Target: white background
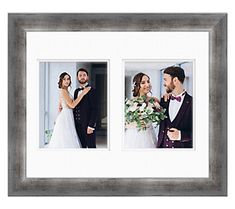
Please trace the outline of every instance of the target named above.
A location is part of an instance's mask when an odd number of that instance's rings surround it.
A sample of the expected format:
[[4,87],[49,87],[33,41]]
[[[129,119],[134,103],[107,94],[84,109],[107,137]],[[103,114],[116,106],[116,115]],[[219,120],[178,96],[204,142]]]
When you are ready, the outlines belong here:
[[[125,0],[110,2],[112,1],[80,1],[76,0],[72,1],[56,2],[51,2],[42,0],[37,2],[24,0],[20,1],[9,0],[1,2],[0,15],[0,26],[1,24],[0,41],[1,77],[3,91],[0,110],[1,120],[0,129],[1,127],[0,166],[0,206],[11,208],[41,208],[46,207],[69,208],[73,207],[92,208],[120,208],[124,207],[141,208],[145,207],[154,208],[197,208],[201,207],[220,208],[232,208],[231,204],[234,203],[235,197],[235,177],[234,163],[235,153],[233,150],[235,146],[235,141],[230,138],[233,134],[231,130],[232,126],[229,122],[228,133],[229,139],[228,144],[228,197],[168,197],[130,197],[126,198],[120,197],[114,197],[110,198],[102,197],[56,197],[52,198],[40,197],[41,198],[33,197],[29,198],[25,197],[21,197],[15,198],[11,197],[7,197],[7,113],[7,25],[7,13],[10,12],[97,12],[176,12],[225,12],[229,13],[228,20],[228,25],[229,29],[228,38],[228,58],[235,54],[234,50],[234,46],[235,28],[234,30],[235,18],[234,9],[232,5],[232,1],[209,1],[199,0],[190,2],[186,0],[170,1],[162,1],[158,2],[154,0],[150,1],[140,1],[128,2]],[[229,100],[228,107],[229,112],[228,117],[230,123],[234,114],[234,109],[230,108],[234,100]],[[232,83],[235,75],[232,71],[228,74],[229,84],[229,88],[232,88],[231,81]],[[232,59],[228,59],[228,67],[232,69],[232,63]]]

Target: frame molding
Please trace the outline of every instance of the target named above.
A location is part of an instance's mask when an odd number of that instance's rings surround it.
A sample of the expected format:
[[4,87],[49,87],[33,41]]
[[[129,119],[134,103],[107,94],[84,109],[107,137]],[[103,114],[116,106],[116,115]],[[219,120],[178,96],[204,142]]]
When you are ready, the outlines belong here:
[[[76,14],[36,13],[10,13],[8,16],[8,196],[34,196],[38,195],[43,196],[154,196],[158,195],[173,196],[227,196],[227,14],[223,13],[205,13],[199,14],[195,13],[179,14],[170,13],[168,14],[160,13],[122,14],[115,13],[111,14],[93,13]],[[30,31],[121,31],[196,31],[209,31],[209,178],[26,178],[26,171],[26,89],[26,32]]]

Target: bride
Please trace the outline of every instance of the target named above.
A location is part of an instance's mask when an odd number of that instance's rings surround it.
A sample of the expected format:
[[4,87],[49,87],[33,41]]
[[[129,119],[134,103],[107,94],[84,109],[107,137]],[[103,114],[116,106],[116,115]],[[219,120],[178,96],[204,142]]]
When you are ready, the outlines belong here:
[[[124,146],[124,148],[134,149],[143,148],[156,148],[155,141],[156,143],[156,135],[154,131],[153,126],[152,124],[148,124],[145,128],[145,130],[138,130],[136,126],[137,126],[137,124],[133,122],[125,125]],[[134,76],[133,81],[134,85],[134,89],[132,90],[134,99],[137,99],[141,97],[145,96],[147,101],[151,100],[149,99],[154,99],[154,105],[159,108],[159,101],[157,98],[148,96],[148,95],[151,91],[151,85],[149,76],[143,73],[139,73]]]
[[80,102],[84,95],[85,95],[89,92],[90,88],[90,87],[85,88],[82,92],[77,98],[77,99],[73,101],[72,97],[69,93],[68,88],[71,84],[71,78],[69,74],[65,72],[60,75],[58,84],[59,86],[59,105],[62,109],[57,117],[54,127],[52,135],[48,148],[81,148],[80,140],[79,139],[77,135],[74,122],[74,118],[72,109]]

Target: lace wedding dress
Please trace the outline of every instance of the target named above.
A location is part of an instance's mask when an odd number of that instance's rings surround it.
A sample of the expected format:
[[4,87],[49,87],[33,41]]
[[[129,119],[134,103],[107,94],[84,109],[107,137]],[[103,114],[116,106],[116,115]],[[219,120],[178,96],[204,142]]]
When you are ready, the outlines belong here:
[[[79,141],[75,127],[73,112],[67,105],[65,99],[63,98],[61,90],[60,91],[60,98],[62,106],[62,111],[58,114],[54,127],[52,135],[48,148],[81,148],[80,139]],[[70,97],[72,98],[71,94]]]

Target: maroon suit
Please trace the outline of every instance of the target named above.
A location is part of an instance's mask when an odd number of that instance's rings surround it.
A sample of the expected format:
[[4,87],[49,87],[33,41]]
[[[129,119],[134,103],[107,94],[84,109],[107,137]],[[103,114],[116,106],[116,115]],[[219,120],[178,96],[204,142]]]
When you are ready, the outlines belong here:
[[[170,100],[169,99],[166,103],[162,98],[160,104],[163,108],[166,108],[167,118],[163,120],[160,124],[158,137],[157,148],[192,148],[192,118],[192,102],[193,104],[192,97],[187,93],[186,92],[184,99],[184,100],[174,120],[170,122],[169,113],[169,104]],[[179,141],[171,141],[167,135],[167,131],[171,128],[175,128],[181,131],[181,140]]]

